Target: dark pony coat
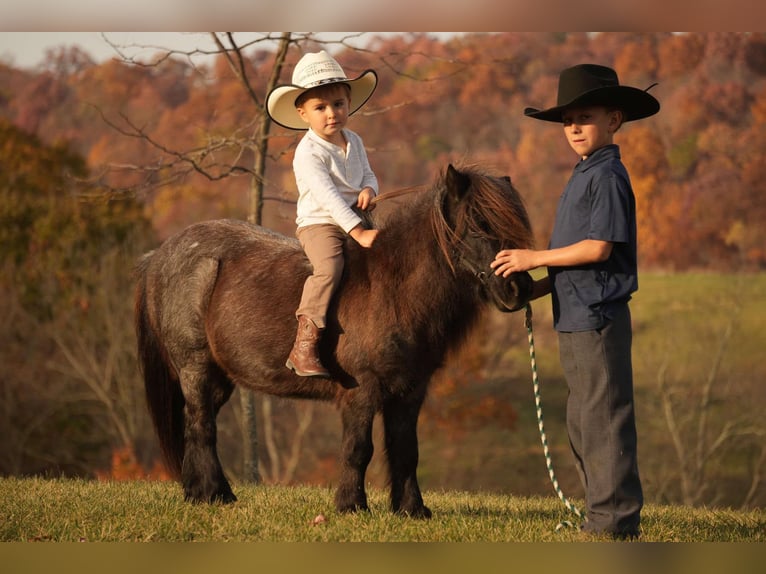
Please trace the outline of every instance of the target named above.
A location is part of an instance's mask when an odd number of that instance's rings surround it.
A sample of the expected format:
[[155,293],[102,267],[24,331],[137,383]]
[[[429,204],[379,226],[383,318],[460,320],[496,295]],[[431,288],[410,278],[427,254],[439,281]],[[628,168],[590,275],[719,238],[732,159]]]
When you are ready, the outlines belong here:
[[149,408],[169,469],[180,477],[187,500],[232,502],[236,499],[219,463],[216,447],[216,416],[236,385],[274,395],[334,401],[339,407],[343,430],[336,507],[341,512],[368,508],[363,478],[373,453],[372,428],[375,414],[382,413],[389,471],[391,510],[417,517],[430,517],[430,510],[424,505],[416,476],[418,461],[417,420],[430,378],[443,363],[448,352],[461,343],[489,303],[506,312],[523,308],[531,293],[532,281],[526,272],[504,279],[493,274],[488,266],[499,249],[531,246],[532,234],[523,202],[508,178],[489,175],[476,168],[455,169],[450,165],[430,188],[418,191],[405,206],[373,222],[381,231],[373,247],[365,250],[349,239],[343,280],[333,300],[320,347],[321,358],[333,379],[301,378],[284,366],[296,330],[295,312],[310,265],[296,240],[242,221],[222,220],[194,224],[168,240],[138,263],[135,314],[139,354]]

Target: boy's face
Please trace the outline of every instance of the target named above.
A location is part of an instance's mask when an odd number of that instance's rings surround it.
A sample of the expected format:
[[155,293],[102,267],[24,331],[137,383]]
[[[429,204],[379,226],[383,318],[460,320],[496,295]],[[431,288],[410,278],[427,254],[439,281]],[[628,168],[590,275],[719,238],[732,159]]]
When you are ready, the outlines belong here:
[[330,86],[307,96],[297,109],[300,116],[317,135],[330,142],[341,146],[345,145],[341,130],[347,123],[349,115],[349,94],[347,86],[340,85]]
[[621,123],[621,112],[614,110],[610,110],[602,106],[590,106],[566,109],[562,114],[564,129],[567,140],[572,148],[583,160],[600,148],[613,143],[613,134],[619,127]]

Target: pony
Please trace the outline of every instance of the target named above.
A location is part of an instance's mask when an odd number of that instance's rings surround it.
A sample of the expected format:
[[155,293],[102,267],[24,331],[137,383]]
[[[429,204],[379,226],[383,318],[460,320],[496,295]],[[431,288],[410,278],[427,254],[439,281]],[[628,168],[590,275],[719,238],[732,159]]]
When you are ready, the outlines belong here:
[[524,203],[508,176],[495,176],[476,167],[455,168],[451,163],[431,187],[401,191],[417,191],[405,207],[381,216],[372,211],[371,224],[381,230],[373,246],[366,250],[350,239],[345,246],[344,276],[331,305],[318,353],[332,378],[299,377],[284,365],[294,338],[297,308],[310,265],[296,239],[239,220],[216,220],[192,224],[141,258],[136,266],[135,324],[139,358],[149,410],[168,470],[181,482],[186,501],[230,503],[237,500],[221,466],[216,447],[216,416],[236,386],[284,397],[335,401],[342,421],[342,441],[334,505],[339,512],[368,510],[364,479],[373,451],[372,429],[374,416],[382,414],[392,512],[428,519],[432,513],[424,503],[417,478],[418,454],[417,422],[430,379],[451,352],[463,342],[489,304],[506,313],[523,308],[531,296],[532,280],[528,273],[516,273],[507,278],[496,276],[488,266],[499,249],[532,246],[532,232]]

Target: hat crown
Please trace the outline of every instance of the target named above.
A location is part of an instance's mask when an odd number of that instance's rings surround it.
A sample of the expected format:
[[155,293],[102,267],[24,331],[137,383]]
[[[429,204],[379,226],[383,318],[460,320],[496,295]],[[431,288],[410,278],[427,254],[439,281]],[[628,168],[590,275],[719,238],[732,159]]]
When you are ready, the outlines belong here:
[[300,60],[293,71],[292,80],[292,84],[304,88],[312,88],[327,83],[342,81],[348,79],[343,70],[336,60],[324,51],[316,53],[308,53]]
[[561,106],[573,101],[588,92],[599,89],[619,86],[618,76],[614,70],[608,67],[592,64],[581,64],[564,70],[560,73],[558,92],[557,105]]
[[559,78],[557,105],[547,109],[525,108],[524,112],[526,116],[541,120],[559,123],[563,121],[562,112],[568,108],[598,105],[619,107],[626,122],[646,118],[658,112],[660,108],[659,101],[647,92],[654,84],[645,90],[619,84],[617,73],[611,68],[595,64],[580,64],[561,71]]

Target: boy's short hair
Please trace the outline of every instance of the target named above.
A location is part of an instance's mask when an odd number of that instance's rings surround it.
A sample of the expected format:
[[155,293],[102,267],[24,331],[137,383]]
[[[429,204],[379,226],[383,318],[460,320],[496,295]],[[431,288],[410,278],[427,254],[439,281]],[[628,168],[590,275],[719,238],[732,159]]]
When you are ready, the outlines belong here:
[[345,88],[346,95],[350,100],[351,88],[346,82],[339,82],[325,85],[320,85],[305,91],[298,96],[295,101],[295,107],[300,108],[309,98],[320,98],[330,96],[332,95],[341,87]]

